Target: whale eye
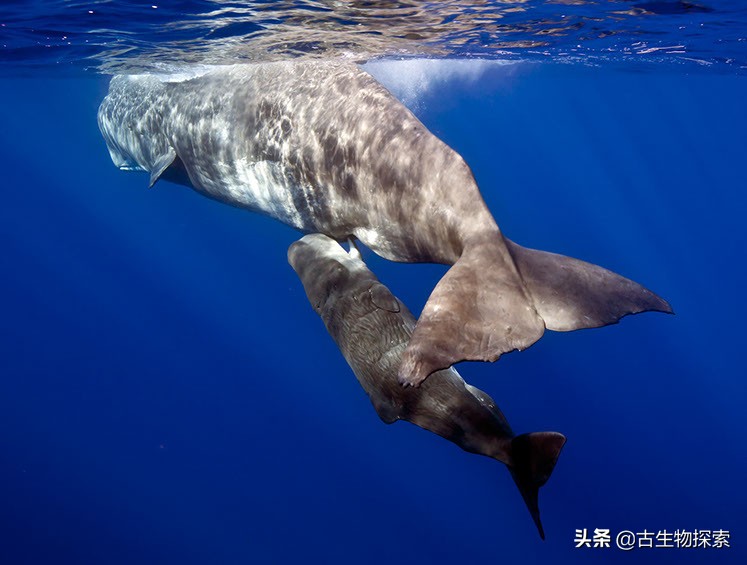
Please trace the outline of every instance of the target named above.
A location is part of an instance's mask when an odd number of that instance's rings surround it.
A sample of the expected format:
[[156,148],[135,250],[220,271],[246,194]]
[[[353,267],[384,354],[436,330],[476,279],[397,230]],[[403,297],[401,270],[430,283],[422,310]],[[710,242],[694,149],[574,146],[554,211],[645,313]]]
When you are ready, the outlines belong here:
[[336,262],[328,266],[328,268],[318,273],[318,287],[319,291],[325,300],[330,296],[338,291],[345,286],[347,271],[343,266]]
[[395,296],[391,293],[387,287],[379,283],[375,283],[369,290],[372,301],[378,308],[394,313],[398,313],[400,310],[400,305]]

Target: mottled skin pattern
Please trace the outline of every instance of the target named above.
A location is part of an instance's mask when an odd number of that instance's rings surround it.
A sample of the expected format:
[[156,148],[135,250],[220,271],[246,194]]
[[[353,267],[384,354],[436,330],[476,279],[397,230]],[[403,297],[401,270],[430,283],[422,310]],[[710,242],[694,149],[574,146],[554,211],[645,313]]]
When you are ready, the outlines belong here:
[[307,61],[219,67],[191,77],[143,75],[115,77],[99,111],[99,124],[114,163],[121,168],[150,171],[152,184],[161,177],[190,186],[209,197],[269,215],[305,232],[321,232],[340,241],[354,235],[380,256],[397,261],[454,264],[436,287],[422,313],[399,370],[401,382],[417,385],[433,372],[465,359],[495,361],[502,353],[527,347],[540,338],[546,328],[564,331],[613,323],[626,314],[648,310],[670,311],[668,304],[643,287],[598,267],[561,256],[525,249],[504,238],[482,199],[469,167],[460,156],[427,130],[419,120],[368,74],[349,62]]
[[543,536],[537,504],[537,490],[547,481],[565,440],[561,434],[545,432],[515,436],[505,417],[488,395],[466,383],[452,367],[434,372],[419,388],[401,387],[397,375],[401,359],[415,327],[416,320],[406,307],[385,287],[365,265],[354,247],[349,254],[335,241],[321,234],[306,235],[291,246],[288,253],[289,261],[301,279],[310,302],[325,324],[383,421],[387,423],[405,420],[444,437],[469,452],[487,456],[508,465]]
[[[171,78],[148,75],[115,77],[99,112],[102,129],[117,166],[152,171],[153,163],[171,146],[180,160],[191,186],[212,198],[273,216],[305,232],[321,232],[341,240],[353,234],[381,256],[397,261],[454,263],[461,254],[463,240],[485,222],[494,224],[464,160],[430,132],[380,84],[355,65],[340,63],[315,64],[283,62],[261,65],[240,65],[218,68],[190,80],[170,82]],[[246,181],[256,163],[271,163],[270,179],[274,186],[253,186]],[[470,198],[455,197],[466,190]]]

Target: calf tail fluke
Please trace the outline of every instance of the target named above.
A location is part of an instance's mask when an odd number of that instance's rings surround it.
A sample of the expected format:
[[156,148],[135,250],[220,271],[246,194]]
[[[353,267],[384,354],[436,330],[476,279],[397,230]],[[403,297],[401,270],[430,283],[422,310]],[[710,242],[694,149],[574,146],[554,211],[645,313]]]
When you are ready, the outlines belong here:
[[562,434],[555,432],[536,432],[516,436],[512,441],[512,464],[509,468],[512,476],[527,506],[542,539],[546,539],[540,517],[538,499],[539,488],[545,484],[551,475],[566,439]]

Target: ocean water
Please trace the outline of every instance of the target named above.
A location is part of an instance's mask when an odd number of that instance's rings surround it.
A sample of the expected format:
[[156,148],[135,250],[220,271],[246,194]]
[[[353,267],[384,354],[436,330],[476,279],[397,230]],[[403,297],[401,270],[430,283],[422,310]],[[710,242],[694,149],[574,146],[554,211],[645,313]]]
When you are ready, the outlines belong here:
[[[255,2],[251,3],[177,2],[154,6],[129,2],[5,2],[0,10],[0,243],[2,251],[0,299],[0,564],[264,563],[745,563],[746,390],[744,361],[747,119],[747,19],[742,2],[696,2]],[[314,56],[357,59],[406,103],[431,130],[464,156],[504,234],[523,244],[592,261],[640,282],[670,301],[677,315],[641,314],[602,329],[547,334],[531,348],[491,364],[467,363],[458,367],[465,379],[492,395],[517,432],[557,430],[569,440],[539,500],[548,540],[542,542],[507,471],[498,463],[466,452],[407,423],[383,425],[313,309],[286,258],[286,249],[300,234],[270,219],[226,206],[164,181],[148,191],[147,175],[116,170],[95,122],[111,73],[183,68],[193,65]],[[365,252],[369,267],[414,311],[419,312],[445,266],[394,264]],[[729,548],[616,548],[615,535],[622,531],[724,530],[730,533]],[[611,529],[612,548],[575,548],[576,529]]]

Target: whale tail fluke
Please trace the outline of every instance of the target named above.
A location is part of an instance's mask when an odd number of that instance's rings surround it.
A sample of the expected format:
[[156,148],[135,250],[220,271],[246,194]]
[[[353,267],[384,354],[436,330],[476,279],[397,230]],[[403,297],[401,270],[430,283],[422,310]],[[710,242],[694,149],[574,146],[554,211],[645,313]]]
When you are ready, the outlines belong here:
[[466,244],[461,256],[440,280],[431,294],[419,318],[408,346],[403,355],[398,378],[403,385],[417,386],[431,373],[465,360],[494,361],[507,352],[526,349],[541,337],[545,329],[544,322],[533,307],[531,299],[500,233],[496,231],[471,240]]
[[538,530],[540,537],[544,540],[545,536],[539,513],[538,498],[539,488],[545,484],[551,475],[561,451],[566,441],[565,435],[555,432],[536,432],[516,436],[512,441],[512,464],[509,469]]
[[649,311],[673,313],[671,306],[659,296],[637,283],[599,266],[558,254],[525,248],[506,239],[507,246],[533,299],[535,308],[545,322],[547,329],[558,331],[566,331],[603,326],[616,323],[626,315]]
[[506,239],[498,232],[468,240],[461,256],[436,286],[422,312],[400,366],[399,379],[402,384],[417,386],[433,372],[463,360],[494,361],[507,352],[526,349],[541,337],[545,329],[561,331],[598,327],[614,323],[625,315],[647,311],[673,312],[668,303],[641,285],[596,265],[561,255],[524,248]]

